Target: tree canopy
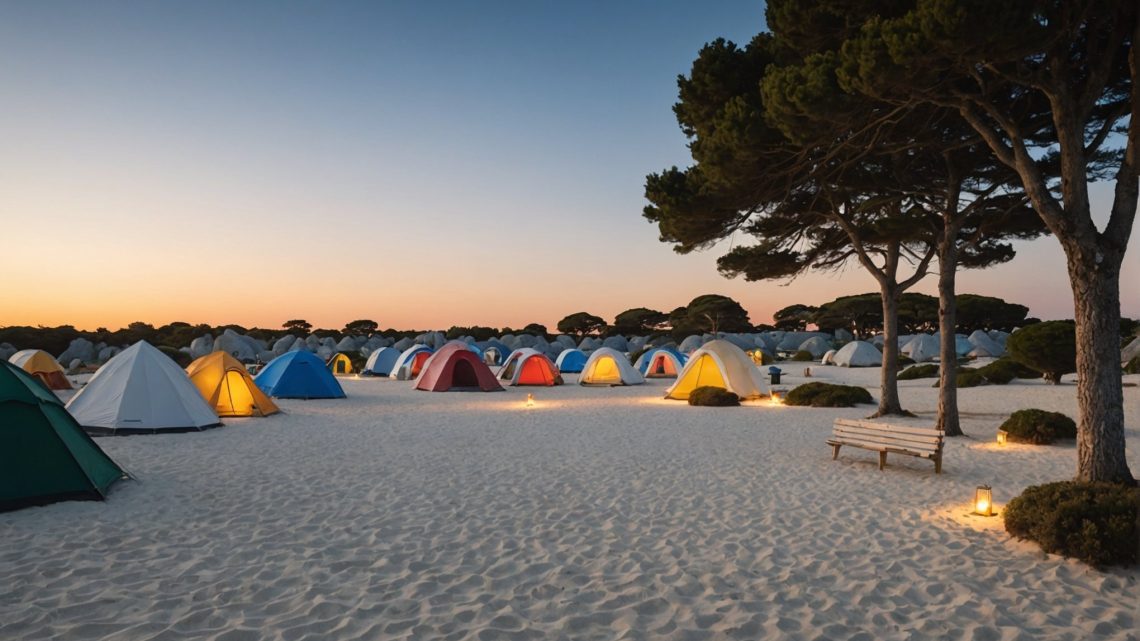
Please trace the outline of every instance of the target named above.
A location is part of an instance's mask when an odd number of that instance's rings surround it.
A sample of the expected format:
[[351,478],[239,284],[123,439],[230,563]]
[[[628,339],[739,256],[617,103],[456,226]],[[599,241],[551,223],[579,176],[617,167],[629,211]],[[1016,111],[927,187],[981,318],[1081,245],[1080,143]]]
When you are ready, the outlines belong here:
[[560,320],[556,327],[560,333],[574,335],[581,337],[588,335],[602,333],[607,327],[606,322],[600,317],[584,312],[579,312],[569,315]]

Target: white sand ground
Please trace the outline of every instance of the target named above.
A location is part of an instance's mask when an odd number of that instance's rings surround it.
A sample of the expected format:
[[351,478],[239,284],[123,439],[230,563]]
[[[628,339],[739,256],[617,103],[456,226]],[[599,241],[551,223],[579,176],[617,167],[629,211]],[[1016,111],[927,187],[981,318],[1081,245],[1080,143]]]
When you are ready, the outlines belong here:
[[[999,521],[967,515],[974,486],[991,483],[999,506],[1028,485],[1073,476],[1075,448],[991,445],[995,427],[1010,411],[1029,406],[1075,413],[1075,387],[1024,382],[960,392],[970,439],[950,440],[941,477],[927,461],[898,456],[880,473],[873,453],[850,449],[835,463],[824,441],[836,416],[863,417],[872,410],[751,407],[707,409],[660,399],[666,380],[638,387],[533,389],[540,406],[524,410],[525,387],[492,394],[416,392],[408,382],[348,379],[346,401],[282,401],[287,416],[227,421],[229,426],[204,433],[100,439],[106,450],[141,479],[119,485],[106,503],[75,502],[0,514],[0,639],[280,639],[817,639],[1136,640],[1140,634],[1140,570],[1097,571],[1009,539]],[[905,404],[930,425],[937,398],[928,380],[902,383]],[[1128,387],[1126,393],[1130,466],[1140,474],[1140,388]],[[878,371],[814,367],[816,380],[839,379],[875,387]]]

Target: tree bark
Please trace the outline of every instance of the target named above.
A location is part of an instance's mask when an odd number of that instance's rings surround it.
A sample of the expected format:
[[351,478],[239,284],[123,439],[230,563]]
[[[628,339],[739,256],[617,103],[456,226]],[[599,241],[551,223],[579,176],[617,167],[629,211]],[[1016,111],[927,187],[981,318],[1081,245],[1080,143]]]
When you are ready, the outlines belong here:
[[1119,264],[1101,257],[1102,263],[1069,255],[1069,271],[1074,297],[1077,349],[1077,392],[1079,411],[1077,440],[1078,450],[1078,480],[1135,484],[1126,458],[1122,382],[1119,340],[1120,307],[1119,290],[1120,283]]
[[956,239],[953,234],[947,234],[940,244],[939,251],[939,260],[940,272],[938,282],[939,307],[940,355],[939,395],[937,427],[945,432],[945,436],[965,436],[961,428],[957,400],[956,302],[956,273],[959,252]]
[[898,334],[898,311],[900,288],[892,282],[880,282],[883,313],[883,329],[884,337],[881,373],[881,390],[879,406],[873,417],[892,415],[910,415],[902,408],[898,390],[897,376],[899,355]]

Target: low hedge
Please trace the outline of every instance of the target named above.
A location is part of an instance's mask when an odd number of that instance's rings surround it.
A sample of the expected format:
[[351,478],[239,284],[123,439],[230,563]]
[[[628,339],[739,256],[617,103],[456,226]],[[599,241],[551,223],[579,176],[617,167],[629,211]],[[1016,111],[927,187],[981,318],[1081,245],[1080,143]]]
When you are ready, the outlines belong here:
[[874,402],[870,393],[865,388],[853,386],[831,384],[819,382],[812,382],[794,388],[785,396],[785,404],[796,406],[827,407],[851,407],[861,403],[869,404]]
[[1097,567],[1136,564],[1140,559],[1140,489],[1116,484],[1063,481],[1030,487],[1008,503],[1003,512],[1005,528],[1012,536],[1037,542],[1044,551],[1077,559]]
[[810,351],[804,350],[799,350],[794,353],[790,359],[791,361],[802,362],[808,362],[816,360],[814,356]]
[[1035,409],[1026,409],[1015,412],[998,428],[1006,432],[1009,440],[1015,442],[1044,445],[1050,444],[1059,439],[1076,439],[1077,425],[1072,419],[1061,413]]
[[695,389],[691,392],[688,399],[688,403],[693,406],[706,406],[715,407],[740,406],[739,396],[723,388],[711,386],[703,386]]
[[897,380],[912,380],[928,378],[939,378],[940,366],[936,364],[922,364],[909,367],[901,371],[897,376]]

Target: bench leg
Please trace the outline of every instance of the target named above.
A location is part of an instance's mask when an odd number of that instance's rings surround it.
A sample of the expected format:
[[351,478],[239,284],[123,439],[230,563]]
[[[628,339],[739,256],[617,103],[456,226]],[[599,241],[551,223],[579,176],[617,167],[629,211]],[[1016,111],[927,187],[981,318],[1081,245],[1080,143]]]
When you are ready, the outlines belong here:
[[838,454],[840,450],[841,446],[842,445],[835,444],[837,445],[833,445],[833,460],[837,460]]
[[936,474],[940,474],[942,470],[942,457],[940,453],[939,455],[934,458],[935,468]]
[[879,454],[879,470],[881,471],[885,468],[887,453],[886,451],[880,451]]

